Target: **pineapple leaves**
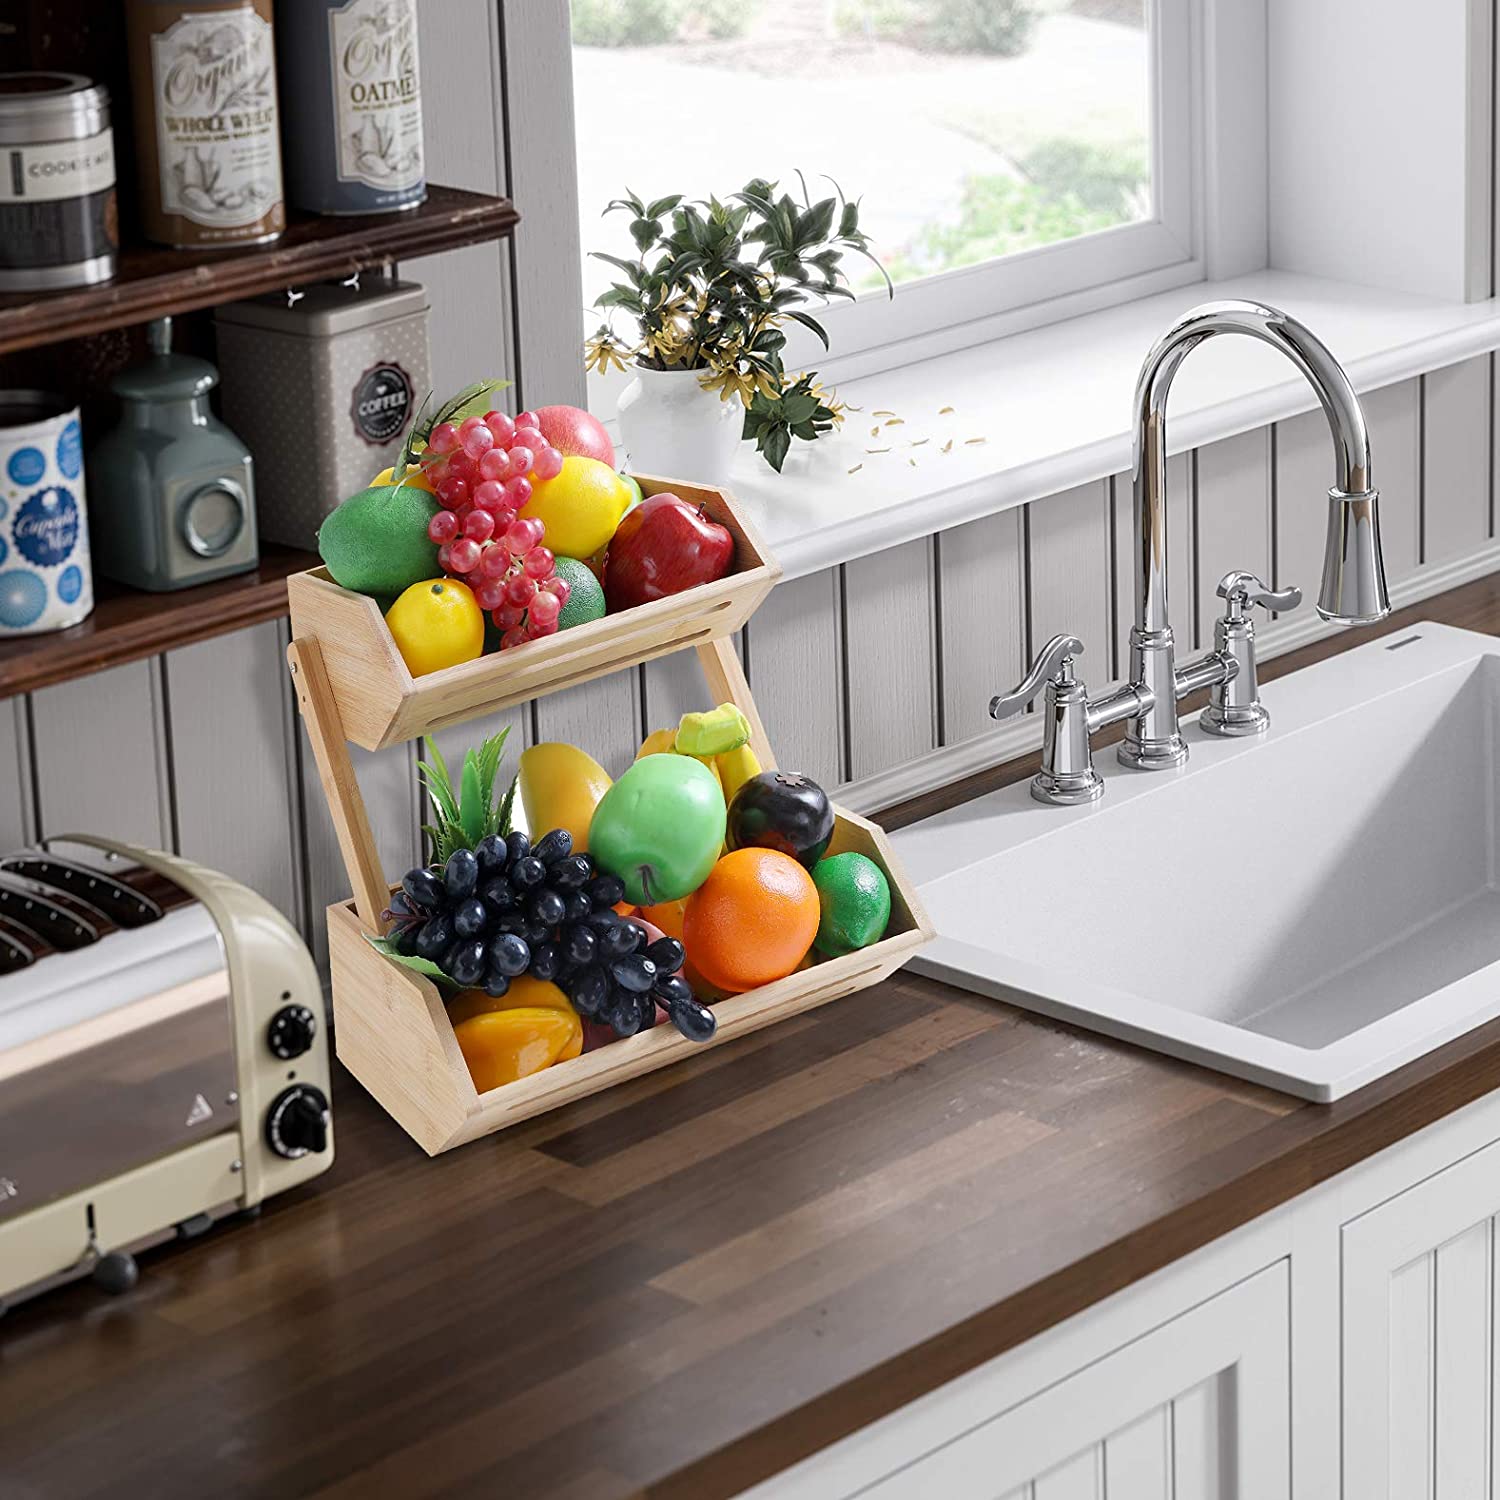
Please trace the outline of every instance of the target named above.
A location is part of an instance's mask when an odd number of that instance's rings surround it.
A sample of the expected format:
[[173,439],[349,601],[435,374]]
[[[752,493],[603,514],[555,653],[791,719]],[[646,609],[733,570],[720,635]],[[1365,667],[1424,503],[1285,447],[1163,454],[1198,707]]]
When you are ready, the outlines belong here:
[[483,838],[489,809],[480,802],[480,776],[478,756],[472,748],[465,755],[461,776],[459,811],[459,822],[470,849]]
[[459,787],[455,793],[449,768],[431,735],[423,739],[428,759],[418,763],[419,775],[433,809],[435,822],[422,828],[430,841],[432,861],[442,865],[457,848],[472,848],[492,834],[509,833],[516,786],[513,777],[499,806],[495,807],[495,787],[509,729],[504,729],[467,751],[459,771]]

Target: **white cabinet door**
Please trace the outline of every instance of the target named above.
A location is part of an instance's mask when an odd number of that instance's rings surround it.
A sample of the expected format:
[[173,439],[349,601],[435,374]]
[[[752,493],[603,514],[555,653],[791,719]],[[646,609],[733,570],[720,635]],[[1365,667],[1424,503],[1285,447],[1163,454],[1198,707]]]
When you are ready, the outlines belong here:
[[1343,1379],[1341,1408],[1345,1496],[1368,1500],[1488,1500],[1500,1496],[1496,1412],[1496,1214],[1500,1212],[1500,1145],[1478,1151],[1344,1225],[1341,1244],[1343,1291]]
[[861,1500],[1106,1500],[1277,1500],[1290,1494],[1288,1270],[1283,1260],[1086,1366],[859,1492]]

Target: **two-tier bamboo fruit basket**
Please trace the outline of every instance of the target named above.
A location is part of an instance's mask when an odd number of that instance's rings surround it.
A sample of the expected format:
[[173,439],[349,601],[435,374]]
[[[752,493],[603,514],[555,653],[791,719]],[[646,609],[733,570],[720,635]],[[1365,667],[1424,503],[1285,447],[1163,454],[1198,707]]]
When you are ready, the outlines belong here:
[[885,937],[866,948],[812,965],[771,984],[714,1003],[717,1031],[711,1043],[690,1042],[669,1025],[623,1039],[482,1094],[475,1090],[435,983],[377,952],[365,939],[382,931],[381,916],[393,888],[382,869],[347,745],[375,750],[671,653],[695,648],[707,682],[709,702],[733,701],[752,725],[752,745],[764,768],[776,764],[731,639],[774,585],[781,572],[753,527],[726,492],[682,482],[637,476],[645,495],[668,490],[702,506],[734,535],[737,556],[730,574],[715,582],[417,679],[410,675],[373,599],[341,589],[319,568],[288,580],[293,639],[287,651],[297,696],[352,887],[354,899],[328,908],[336,1051],[347,1067],[429,1154],[435,1154],[868,986],[895,970],[932,935],[926,918],[881,829],[840,808],[829,852],[860,851],[883,867],[891,889],[891,918]]

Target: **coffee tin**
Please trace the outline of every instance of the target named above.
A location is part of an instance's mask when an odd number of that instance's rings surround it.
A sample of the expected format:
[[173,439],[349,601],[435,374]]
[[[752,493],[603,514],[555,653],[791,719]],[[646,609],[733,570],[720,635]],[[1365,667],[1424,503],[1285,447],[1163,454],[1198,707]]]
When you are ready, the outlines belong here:
[[416,283],[367,277],[362,284],[311,285],[290,304],[284,295],[268,295],[218,307],[215,317],[223,417],[255,453],[261,538],[311,550],[325,516],[343,499],[365,488],[378,472],[394,463],[418,407],[430,391],[429,304],[425,289]]
[[110,279],[115,274],[118,236],[114,149],[107,92],[80,75],[53,72],[0,73],[0,291],[47,290],[89,285]]
[[46,632],[72,626],[90,615],[94,605],[85,501],[82,444],[78,409],[40,390],[0,390],[0,636]]
[[129,0],[127,16],[142,220],[146,236],[159,243],[195,250],[275,240],[285,227],[274,37],[269,0]]
[[417,206],[426,197],[416,0],[303,0],[279,10],[277,39],[286,145],[285,166],[288,198],[295,207],[321,214],[367,214],[405,210]]

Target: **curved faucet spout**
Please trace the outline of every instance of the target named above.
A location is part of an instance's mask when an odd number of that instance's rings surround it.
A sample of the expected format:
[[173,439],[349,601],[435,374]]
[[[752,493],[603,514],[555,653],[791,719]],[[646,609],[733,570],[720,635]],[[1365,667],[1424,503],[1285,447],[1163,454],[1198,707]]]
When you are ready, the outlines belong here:
[[1250,301],[1226,300],[1202,305],[1188,312],[1157,341],[1144,362],[1135,391],[1133,544],[1135,549],[1136,619],[1131,635],[1131,680],[1151,706],[1131,723],[1119,754],[1126,763],[1150,769],[1179,765],[1186,754],[1177,723],[1174,649],[1168,609],[1166,525],[1166,406],[1173,378],[1185,357],[1206,339],[1222,333],[1244,333],[1276,347],[1290,359],[1311,385],[1328,420],[1334,442],[1336,485],[1328,493],[1329,521],[1318,612],[1326,619],[1347,624],[1371,623],[1390,612],[1378,533],[1377,493],[1373,487],[1368,433],[1360,403],[1342,367],[1321,340],[1296,319],[1278,309]]

